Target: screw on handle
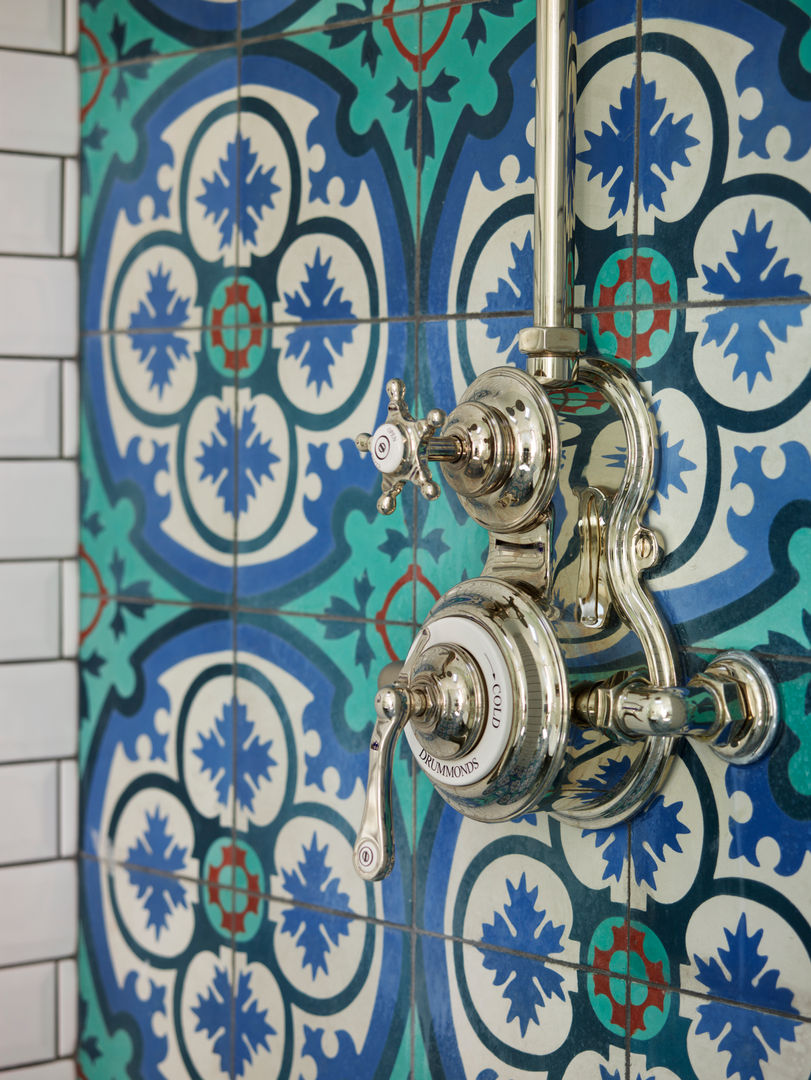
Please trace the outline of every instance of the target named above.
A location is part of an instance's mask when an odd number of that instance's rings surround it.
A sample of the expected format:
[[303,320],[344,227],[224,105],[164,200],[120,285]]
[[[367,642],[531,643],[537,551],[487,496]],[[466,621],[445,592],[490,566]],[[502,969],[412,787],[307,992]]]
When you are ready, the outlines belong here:
[[378,691],[375,700],[377,719],[371,737],[369,767],[366,800],[354,848],[354,863],[357,873],[367,881],[376,881],[386,877],[394,866],[394,843],[391,804],[391,790],[393,755],[396,742],[413,709],[413,695],[408,689],[390,684]]
[[436,499],[440,493],[439,485],[434,481],[427,464],[428,460],[455,460],[462,454],[457,439],[432,438],[435,431],[445,423],[445,413],[439,409],[432,409],[424,419],[415,419],[411,414],[405,400],[405,385],[400,379],[392,379],[385,385],[389,399],[387,421],[372,434],[362,433],[355,438],[356,445],[361,452],[371,452],[374,464],[382,474],[382,493],[377,503],[378,510],[387,516],[395,510],[397,497],[409,481],[418,486],[424,497],[430,500]]

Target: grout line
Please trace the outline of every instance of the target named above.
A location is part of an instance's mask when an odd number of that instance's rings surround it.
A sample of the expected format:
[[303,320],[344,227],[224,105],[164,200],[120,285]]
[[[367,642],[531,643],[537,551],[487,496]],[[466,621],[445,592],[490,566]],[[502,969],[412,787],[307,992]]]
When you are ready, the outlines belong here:
[[[637,281],[639,222],[639,185],[640,163],[641,121],[641,87],[642,51],[641,47],[642,25],[642,0],[636,0],[635,15],[635,85],[633,163],[634,173],[634,186],[632,228],[632,308],[634,313],[631,318],[631,353],[630,364],[632,371],[636,371],[637,365]],[[630,1071],[630,1041],[628,1047],[627,1067]]]
[[[668,311],[787,306],[809,307],[811,296],[788,296],[701,299],[693,300],[675,300],[669,303],[633,303],[604,306],[585,305],[572,308],[574,316],[598,314]],[[354,327],[397,324],[445,323],[463,321],[487,322],[500,319],[532,318],[532,313],[526,310],[504,310],[484,313],[478,312],[452,312],[441,314],[423,313],[418,310],[412,315],[401,315],[325,320],[308,320],[307,327],[332,326],[349,326]],[[88,338],[128,336],[147,336],[151,334],[164,334],[169,331],[204,332],[213,329],[208,323],[181,326],[165,327],[154,326],[134,332],[128,327],[117,327],[106,329],[81,329],[80,338]],[[237,322],[229,325],[229,329],[252,328],[285,331],[298,329],[302,323],[295,321],[267,321],[263,322]],[[76,256],[28,256],[15,253],[3,253],[0,257],[25,258],[72,259]],[[23,357],[27,360],[54,360],[60,357]],[[18,355],[2,354],[0,358],[21,359]]]
[[[42,758],[22,758],[0,759],[0,769],[9,766],[21,766],[41,764],[59,764],[78,760],[75,753],[73,754],[58,756],[50,756]],[[71,858],[70,856],[64,857],[60,856],[59,858]]]
[[148,607],[158,605],[176,607],[183,610],[198,609],[222,612],[235,612],[252,615],[267,615],[314,619],[320,622],[348,622],[374,626],[379,625],[413,627],[413,620],[378,619],[374,617],[351,615],[336,615],[326,612],[306,612],[281,608],[253,606],[249,604],[211,601],[172,600],[164,598],[140,596],[92,593],[82,592],[79,599],[103,600],[108,604],[115,603],[142,604]]
[[[8,147],[0,147],[0,156],[10,155],[14,156],[56,159],[80,161],[80,153],[71,154],[57,153],[53,151],[42,151],[30,149],[20,149]],[[61,55],[59,54],[49,54],[52,55]]]
[[28,968],[52,963],[55,965],[62,961],[76,958],[76,952],[74,951],[66,954],[59,953],[41,958],[37,958],[11,962],[0,961],[0,971],[9,970],[19,968]]
[[[232,804],[230,830],[232,848],[236,849],[237,833],[237,791],[239,762],[237,674],[238,588],[239,496],[240,479],[239,468],[239,434],[240,422],[239,391],[239,369],[237,365],[233,375],[235,437],[233,451],[234,475],[234,507],[231,601],[232,691]],[[234,234],[235,256],[233,282],[235,289],[239,278],[241,257],[240,208],[240,182],[242,119],[242,75],[243,59],[241,34],[242,4],[240,0],[237,6],[236,54],[236,175],[238,179],[234,196]],[[231,967],[231,980],[229,1072],[232,1078],[236,1076],[237,982],[236,955],[236,925],[233,921],[230,929]],[[236,890],[231,890],[232,907],[235,901]],[[233,332],[236,338],[240,332],[235,326]]]
[[[498,954],[550,964],[555,967],[591,974],[605,974],[607,969],[585,963],[562,959],[556,955],[528,952],[497,945],[485,945],[482,941],[414,926],[414,932],[418,937],[458,944]],[[268,893],[255,893],[243,888],[231,888],[236,894],[254,896],[271,904],[311,911],[399,932],[408,932],[412,929],[405,924],[305,902],[295,901],[289,897]],[[669,993],[677,993],[703,1001],[715,1001],[751,1011],[765,1013],[811,1024],[811,1014],[791,1013],[762,1006],[753,1006],[742,1001],[717,995],[705,994],[689,987],[646,980],[631,975],[628,981],[635,986],[651,986]],[[135,864],[115,863],[82,851],[79,858],[106,866],[109,872],[116,870],[144,870],[152,876],[185,881],[202,887],[208,883],[198,878],[187,878]]]

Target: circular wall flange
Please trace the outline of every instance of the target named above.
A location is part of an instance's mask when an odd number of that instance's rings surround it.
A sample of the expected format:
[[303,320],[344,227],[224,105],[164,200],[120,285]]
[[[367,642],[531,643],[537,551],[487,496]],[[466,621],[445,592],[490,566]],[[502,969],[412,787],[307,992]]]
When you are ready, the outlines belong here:
[[[470,385],[444,427],[443,436],[456,436],[473,448],[472,455],[457,463],[442,463],[441,467],[447,481],[457,492],[465,511],[485,529],[499,533],[519,533],[537,524],[554,494],[559,470],[560,444],[557,419],[553,406],[540,384],[522,370],[502,367],[485,372]],[[481,463],[484,453],[490,453],[489,462]]]

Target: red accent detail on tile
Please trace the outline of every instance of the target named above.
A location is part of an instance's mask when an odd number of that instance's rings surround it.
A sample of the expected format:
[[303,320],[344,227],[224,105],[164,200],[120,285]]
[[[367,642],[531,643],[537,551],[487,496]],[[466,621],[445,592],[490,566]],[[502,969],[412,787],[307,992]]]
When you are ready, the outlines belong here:
[[[616,952],[624,953],[628,957],[635,955],[642,961],[647,981],[661,983],[665,981],[662,961],[654,963],[647,958],[644,945],[645,939],[644,932],[639,928],[631,926],[626,944],[625,927],[621,925],[612,928],[613,944],[608,950],[595,949],[593,961],[596,966],[609,968],[611,959]],[[652,1006],[660,1011],[664,1010],[664,990],[648,985],[644,999],[636,1004],[631,1000],[628,1010],[630,1035],[645,1030],[645,1011]],[[625,973],[611,974],[594,974],[594,993],[606,995],[611,1003],[611,1023],[625,1029],[626,1023],[626,1002],[618,1003],[611,992],[610,983],[611,978],[625,979]],[[626,973],[630,966],[627,962]]]
[[415,580],[426,587],[435,600],[439,599],[440,593],[424,574],[418,565],[411,564],[407,570],[391,587],[380,610],[375,617],[375,627],[380,635],[387,653],[391,660],[399,659],[391,645],[385,623],[390,605],[398,592],[408,583]]
[[[637,279],[643,279],[651,286],[652,302],[667,304],[671,303],[670,287],[668,282],[658,283],[653,280],[652,273],[652,257],[637,256]],[[649,328],[643,334],[637,331],[636,352],[638,359],[652,356],[650,345],[651,335],[658,329],[668,330],[670,323],[670,311],[661,309],[653,312],[653,319]]]
[[[236,309],[240,303],[247,308],[250,323],[259,323],[261,319],[261,307],[248,304],[248,284],[235,282],[227,287],[225,305],[212,311],[212,345],[221,347],[225,354],[225,369],[238,370],[248,367],[248,353],[251,347],[261,345],[262,336],[260,326],[251,326],[250,336],[247,345],[241,348],[228,349],[223,332],[224,316],[227,310],[232,307]],[[226,327],[226,331],[233,333],[235,341],[239,332],[236,324]]]
[[95,104],[100,94],[107,77],[110,72],[109,62],[96,35],[87,27],[84,21],[80,19],[79,26],[79,32],[89,39],[95,50],[102,68],[99,74],[99,79],[90,100],[81,108],[80,117],[82,123]]
[[388,0],[383,10],[383,23],[388,31],[395,46],[402,56],[408,60],[415,72],[424,71],[429,61],[441,47],[448,34],[454,19],[460,10],[460,6],[456,5],[448,9],[445,25],[437,38],[429,49],[423,51],[421,56],[416,55],[406,47],[395,28],[392,16],[395,0]]
[[[604,974],[593,974],[595,995],[603,994],[608,998],[611,1004],[611,1023],[625,1030],[625,1003],[617,1002],[613,995],[610,985],[611,978],[625,978],[624,974],[609,974],[607,970]],[[609,949],[595,949],[593,960],[594,965],[608,969],[612,956],[617,952],[627,953],[625,930],[624,924],[612,927],[613,943]]]
[[94,577],[99,590],[99,595],[97,608],[91,621],[88,626],[80,630],[79,641],[80,646],[96,627],[109,600],[109,594],[104,584],[99,570],[95,562],[89,555],[83,545],[80,544],[78,552],[80,560],[84,561],[89,567]]
[[[239,933],[244,931],[246,914],[258,912],[259,906],[259,880],[258,875],[248,873],[246,866],[246,851],[234,844],[223,847],[221,864],[211,868],[207,879],[209,902],[217,906],[222,914],[222,930]],[[246,875],[248,894],[240,892],[240,896],[246,896],[246,906],[240,911],[228,911],[220,899],[220,888],[232,889],[234,881],[232,876],[232,886],[220,886],[219,881],[220,876],[227,867],[241,868]],[[236,903],[236,893],[232,900]]]
[[[597,320],[598,328],[601,334],[608,332],[614,335],[617,341],[616,356],[631,362],[632,356],[632,336],[620,334],[616,325],[616,318],[614,312],[597,313]],[[604,307],[611,307],[615,305],[617,293],[621,286],[633,281],[633,261],[631,256],[618,261],[618,279],[615,285],[608,287],[601,285],[600,289],[599,306]]]

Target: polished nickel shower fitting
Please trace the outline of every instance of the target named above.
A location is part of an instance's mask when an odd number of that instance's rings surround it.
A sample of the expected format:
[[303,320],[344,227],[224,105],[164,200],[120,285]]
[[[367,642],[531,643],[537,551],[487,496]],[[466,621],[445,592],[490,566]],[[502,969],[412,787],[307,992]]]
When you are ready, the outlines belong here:
[[[361,433],[356,441],[382,474],[381,514],[393,513],[400,491],[411,481],[428,500],[440,496],[428,463],[436,462],[467,513],[490,534],[484,573],[451,589],[434,605],[394,681],[376,694],[366,803],[354,850],[356,871],[370,882],[388,875],[394,863],[390,784],[394,747],[403,730],[419,764],[449,805],[478,820],[496,822],[543,810],[564,822],[591,828],[611,826],[642,810],[662,782],[677,740],[686,736],[702,741],[730,763],[747,764],[767,752],[779,725],[775,689],[762,665],[746,652],[724,652],[682,686],[670,633],[643,578],[662,554],[660,541],[643,520],[655,486],[657,427],[639,382],[619,364],[583,355],[584,335],[571,324],[571,301],[574,167],[572,123],[576,86],[576,53],[571,0],[538,0],[534,273],[534,324],[518,335],[528,371],[498,366],[477,377],[448,417],[437,408],[420,420],[410,415],[401,381],[388,382],[388,420],[371,435]],[[619,447],[625,468],[606,468],[606,458]]]

